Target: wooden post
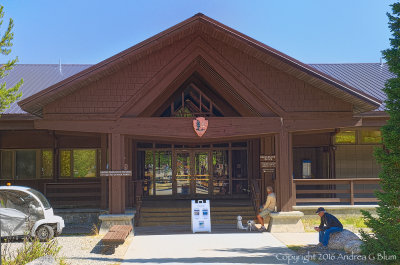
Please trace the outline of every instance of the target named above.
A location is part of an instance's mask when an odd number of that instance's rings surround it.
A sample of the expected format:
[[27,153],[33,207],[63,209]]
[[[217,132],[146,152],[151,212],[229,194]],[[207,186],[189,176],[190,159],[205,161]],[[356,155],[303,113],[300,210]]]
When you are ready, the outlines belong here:
[[351,205],[354,205],[354,185],[353,180],[350,180],[350,201]]
[[294,205],[292,206],[295,206],[297,202],[296,201],[296,194],[297,196],[296,191],[297,187],[295,183],[293,177],[291,181],[292,189],[292,194]]
[[[107,155],[107,136],[106,134],[102,134],[101,137],[101,170],[107,170],[107,163],[109,158]],[[107,177],[101,177],[101,209],[106,209],[107,207],[107,196],[108,192],[107,187]]]
[[280,133],[275,136],[275,142],[277,153],[276,158],[277,156],[276,183],[277,201],[278,207],[280,211],[291,211],[293,206],[295,205],[293,193],[292,188],[293,161],[292,154],[292,134],[284,129],[282,129]]
[[[121,176],[113,176],[109,178],[109,214],[121,214],[125,213],[125,177]],[[125,149],[124,141],[124,137],[120,134],[116,134],[112,133],[114,134],[109,134],[109,150],[110,158],[111,170],[123,170],[123,165],[124,147]]]

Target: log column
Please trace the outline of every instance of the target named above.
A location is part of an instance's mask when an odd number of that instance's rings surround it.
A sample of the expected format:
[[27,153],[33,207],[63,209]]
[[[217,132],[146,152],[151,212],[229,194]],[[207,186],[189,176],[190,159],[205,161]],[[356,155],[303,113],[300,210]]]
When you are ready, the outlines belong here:
[[[109,214],[121,214],[125,213],[125,202],[125,177],[119,176],[113,176],[109,178]],[[124,136],[120,134],[115,134],[113,133],[108,135],[109,141],[108,140],[109,148],[109,154],[110,170],[123,170],[124,168],[123,164],[125,151]]]
[[[264,203],[267,196],[266,187],[269,186],[273,187],[275,192],[276,191],[275,182],[275,174],[276,173],[271,170],[264,172],[260,167],[260,172],[262,177],[261,180],[261,187],[260,187],[262,199],[262,203]],[[275,155],[275,151],[274,136],[266,136],[262,138],[260,143],[261,149],[260,151],[261,155],[271,156]]]
[[280,133],[275,135],[275,144],[277,153],[276,156],[277,162],[276,175],[276,190],[278,210],[283,211],[291,211],[295,203],[292,188],[293,183],[292,176],[293,173],[292,134],[283,128]]
[[[101,170],[108,170],[107,166],[108,160],[108,151],[107,147],[108,139],[108,135],[106,134],[102,134],[101,137]],[[101,209],[106,209],[107,207],[107,200],[108,190],[107,181],[107,177],[101,177]]]

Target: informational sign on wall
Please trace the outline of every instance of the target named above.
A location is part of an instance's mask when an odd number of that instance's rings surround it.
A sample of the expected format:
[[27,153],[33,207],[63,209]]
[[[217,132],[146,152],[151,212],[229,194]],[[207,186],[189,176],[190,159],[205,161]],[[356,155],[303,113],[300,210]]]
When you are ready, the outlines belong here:
[[210,205],[210,201],[208,200],[197,200],[199,201],[192,200],[191,203],[191,209],[192,229],[193,233],[200,232],[211,232],[211,226]]
[[260,166],[261,170],[265,173],[273,173],[275,172],[276,164],[276,156],[274,155],[260,155]]

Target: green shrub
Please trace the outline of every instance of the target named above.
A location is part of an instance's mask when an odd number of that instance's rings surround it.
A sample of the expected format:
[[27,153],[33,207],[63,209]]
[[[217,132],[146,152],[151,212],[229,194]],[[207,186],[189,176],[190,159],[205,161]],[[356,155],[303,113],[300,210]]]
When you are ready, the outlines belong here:
[[23,246],[15,251],[11,251],[9,247],[6,246],[2,248],[2,256],[1,254],[2,265],[23,265],[28,263],[38,258],[49,255],[53,256],[57,261],[59,265],[67,265],[63,258],[59,258],[58,254],[61,248],[58,244],[57,240],[54,240],[42,243],[36,239],[32,240],[24,239]]

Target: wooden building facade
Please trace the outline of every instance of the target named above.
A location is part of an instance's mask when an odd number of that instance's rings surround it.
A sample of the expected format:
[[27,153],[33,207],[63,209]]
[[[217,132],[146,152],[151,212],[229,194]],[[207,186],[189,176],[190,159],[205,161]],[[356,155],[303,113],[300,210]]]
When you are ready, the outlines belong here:
[[[25,113],[2,115],[0,121],[1,183],[10,182],[17,185],[29,185],[42,191],[56,204],[109,208],[110,213],[123,213],[127,207],[132,207],[144,197],[184,199],[251,196],[256,204],[265,197],[265,186],[275,186],[279,211],[290,211],[297,202],[357,202],[354,190],[359,184],[377,184],[376,175],[379,169],[371,158],[373,146],[380,143],[379,127],[385,123],[387,116],[384,112],[372,112],[382,104],[378,99],[314,68],[300,62],[201,14],[198,14],[108,59],[70,76],[23,99],[18,104]],[[132,170],[132,177],[99,177],[99,170]],[[198,117],[205,118],[208,127],[196,123]],[[338,187],[348,183],[351,187],[337,193]],[[310,179],[302,179],[307,165]],[[206,131],[200,138],[196,129]],[[318,198],[309,199],[320,190]],[[355,170],[350,159],[357,161]]]

